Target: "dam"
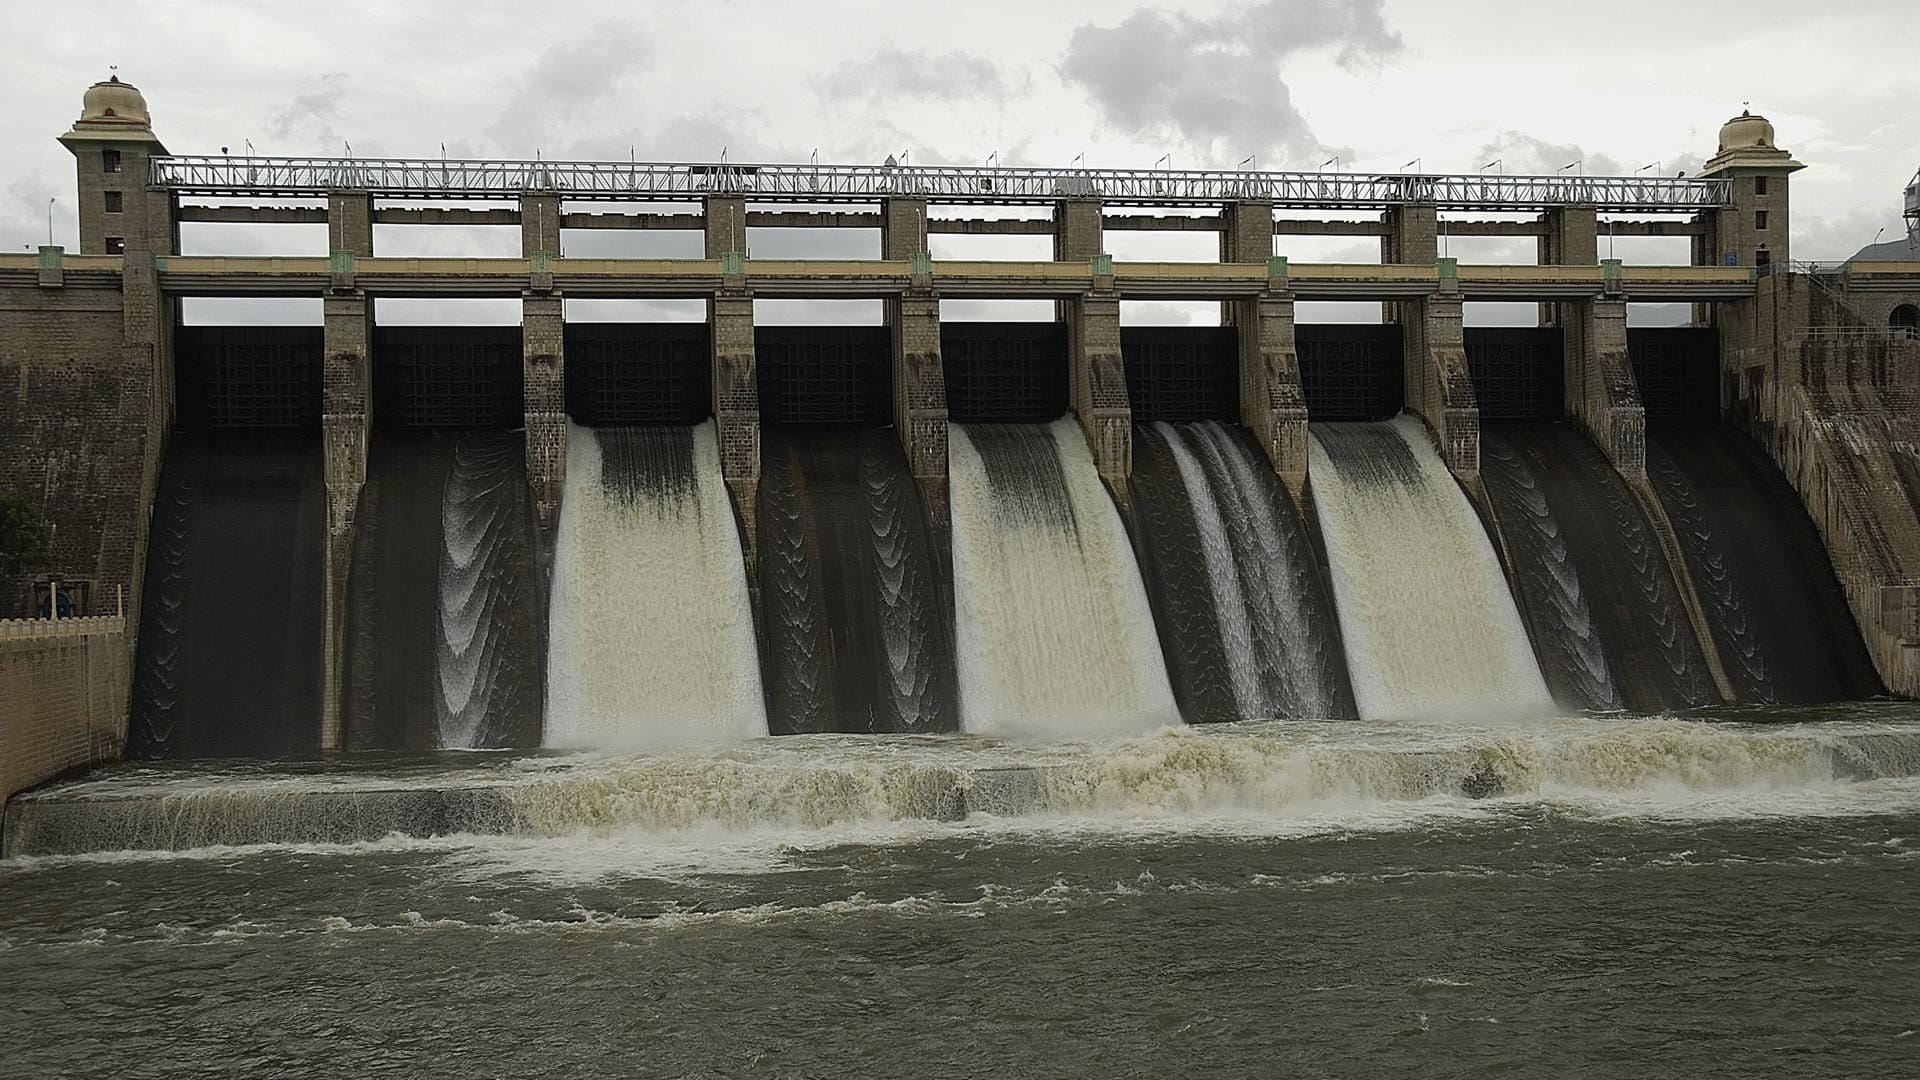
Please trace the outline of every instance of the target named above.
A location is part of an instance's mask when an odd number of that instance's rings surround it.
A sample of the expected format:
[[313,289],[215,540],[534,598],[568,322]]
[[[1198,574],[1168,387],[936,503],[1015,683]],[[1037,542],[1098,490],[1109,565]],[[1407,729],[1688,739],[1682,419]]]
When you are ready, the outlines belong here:
[[[0,584],[0,1049],[10,1075],[1127,1076],[1893,1075],[1911,1066],[1920,948],[1911,912],[1920,782],[1920,183],[1908,191],[1909,239],[1833,265],[1803,262],[1820,194],[1762,116],[1728,118],[1704,162],[1617,176],[1334,170],[1119,168],[786,161],[670,161],[497,159],[170,153],[160,132],[232,130],[229,93],[140,92],[116,75],[88,88],[60,143],[71,155],[78,244],[0,253],[0,527],[37,514],[47,552]],[[1212,63],[1210,15],[1144,8],[1076,40],[1148,28]],[[593,46],[665,65],[680,42],[628,49],[610,15]],[[467,12],[434,35],[453,48],[490,15]],[[782,17],[770,7],[729,28],[729,44]],[[647,125],[693,105],[642,100]],[[467,118],[497,102],[465,79]]]
[[[1900,319],[1920,290],[1920,263],[1812,267],[1790,259],[1787,193],[1795,162],[1760,116],[1734,117],[1699,175],[1618,177],[213,156],[166,152],[138,91],[115,78],[94,86],[64,144],[75,154],[81,250],[0,256],[1,482],[38,497],[62,544],[9,604],[52,590],[96,616],[116,596],[128,663],[99,689],[107,737],[9,781],[19,789],[88,762],[307,761],[459,751],[676,751],[784,736],[961,736],[1041,742],[1140,737],[1182,725],[1473,720],[1852,702],[1920,694],[1920,499],[1909,464],[1917,344]],[[326,253],[300,256],[188,253],[184,234],[211,225],[326,226]],[[375,247],[397,227],[516,229],[518,257],[395,257]],[[751,242],[766,229],[854,232],[878,241],[869,259],[759,259]],[[519,325],[409,325],[382,317],[389,303],[480,298],[516,302]],[[1139,262],[1107,255],[1107,238],[1130,232],[1214,233],[1217,262]],[[578,257],[567,245],[606,231],[695,237],[696,258]],[[875,325],[762,325],[767,302],[878,300]],[[189,316],[207,298],[308,303],[300,325],[224,325]],[[930,252],[949,236],[1048,239],[1052,259],[948,260]],[[611,300],[694,301],[700,322],[589,322],[578,305]],[[1275,253],[1301,235],[1378,242],[1378,263],[1311,263]],[[1532,238],[1535,264],[1473,264],[1441,254],[1453,237]],[[1135,326],[1122,306],[1160,299],[1218,304],[1219,325]],[[1688,264],[1633,265],[1600,256],[1601,236],[1684,241]],[[945,319],[943,302],[1042,301],[1052,317],[1022,322]],[[1468,308],[1497,300],[1538,305],[1536,327],[1473,326]],[[1307,314],[1326,301],[1378,305],[1377,322],[1317,323]],[[1684,325],[1629,325],[1630,306],[1683,306]],[[28,851],[45,829],[10,825],[5,850]],[[1441,786],[1481,785],[1470,767]]]

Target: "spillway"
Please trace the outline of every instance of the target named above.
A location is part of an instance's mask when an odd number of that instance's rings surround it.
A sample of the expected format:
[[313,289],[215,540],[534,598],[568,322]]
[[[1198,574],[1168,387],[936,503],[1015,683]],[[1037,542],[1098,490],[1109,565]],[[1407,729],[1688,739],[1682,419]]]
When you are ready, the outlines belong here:
[[1515,424],[1488,428],[1482,432],[1482,477],[1505,542],[1513,589],[1528,623],[1548,685],[1563,708],[1652,712],[1716,703],[1720,697],[1663,548],[1631,488],[1584,435],[1564,424]]
[[764,626],[763,665],[768,727],[775,734],[819,732],[929,732],[954,730],[958,725],[950,609],[939,551],[922,498],[894,433],[888,429],[769,429],[763,432],[758,512],[758,569]]
[[1670,519],[1738,701],[1795,703],[1857,699],[1880,693],[1881,687],[1817,533],[1794,491],[1757,445],[1733,430],[1714,428],[1649,433],[1648,476]]
[[348,593],[346,718],[348,745],[354,749],[482,748],[537,745],[540,737],[545,647],[533,527],[521,433],[490,431],[379,432],[370,450],[368,476],[356,513],[356,539]]
[[1118,512],[1100,480],[1082,434],[1071,419],[1045,425],[955,424],[949,444],[958,668],[966,730],[999,735],[1053,738],[1132,732],[1180,722],[1144,588]]
[[768,733],[757,649],[739,533],[721,475],[715,426],[711,421],[694,427],[592,428],[570,425],[564,498],[558,523],[550,594],[545,745],[572,748],[652,748],[754,737]]
[[1311,429],[1310,468],[1356,703],[1363,718],[1400,718],[1424,716],[1545,715],[1555,710],[1496,554],[1475,511],[1431,446],[1420,422],[1405,416],[1380,424],[1316,424]]
[[129,731],[129,757],[281,756],[312,752],[318,745],[322,671],[321,652],[325,515],[320,444],[315,436],[251,434],[175,435],[162,467],[149,540]]
[[1154,611],[1174,693],[1189,723],[1284,717],[1337,718],[1355,715],[1332,597],[1310,525],[1251,437],[1240,426],[1209,422],[1152,423],[1136,429],[1132,488],[1143,576]]

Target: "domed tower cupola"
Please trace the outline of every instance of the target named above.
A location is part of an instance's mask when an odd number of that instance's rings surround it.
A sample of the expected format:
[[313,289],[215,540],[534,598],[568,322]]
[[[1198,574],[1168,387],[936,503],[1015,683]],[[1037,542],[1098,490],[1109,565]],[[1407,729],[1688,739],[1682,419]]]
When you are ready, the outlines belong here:
[[76,156],[81,250],[82,254],[120,254],[131,248],[149,247],[165,241],[144,224],[150,158],[167,154],[152,129],[147,102],[139,90],[113,73],[108,79],[93,84],[85,92],[80,116],[59,140]]
[[1727,181],[1730,207],[1714,212],[1712,236],[1704,238],[1714,246],[1703,260],[1726,266],[1755,266],[1765,271],[1789,262],[1787,189],[1789,175],[1805,166],[1775,144],[1775,128],[1767,118],[1745,109],[1721,125],[1716,154],[1704,164],[1700,176]]

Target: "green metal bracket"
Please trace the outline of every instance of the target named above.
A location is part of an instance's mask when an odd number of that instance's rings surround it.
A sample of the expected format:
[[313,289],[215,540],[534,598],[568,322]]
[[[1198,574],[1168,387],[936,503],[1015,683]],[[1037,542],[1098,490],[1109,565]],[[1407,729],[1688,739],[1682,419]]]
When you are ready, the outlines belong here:
[[354,273],[356,257],[353,251],[345,249],[339,249],[331,252],[330,259],[330,271],[333,276],[350,276]]
[[1288,257],[1275,255],[1267,258],[1267,275],[1270,280],[1285,280],[1289,278],[1290,270]]
[[909,259],[909,273],[915,277],[927,277],[932,275],[932,261],[929,253],[922,252],[911,255]]
[[1606,259],[1601,262],[1604,280],[1611,282],[1620,280],[1623,275],[1623,261],[1618,259]]
[[529,260],[530,264],[530,273],[551,275],[555,256],[549,252],[540,251],[532,253]]
[[63,245],[41,245],[38,250],[38,267],[42,269],[57,269],[63,267],[64,253]]
[[1091,257],[1090,261],[1092,274],[1096,276],[1113,276],[1113,260],[1111,254],[1096,254]]
[[1458,260],[1451,257],[1444,257],[1437,260],[1437,275],[1440,280],[1458,280]]
[[730,252],[722,254],[722,274],[729,276],[737,276],[744,275],[746,257],[744,253],[738,252]]

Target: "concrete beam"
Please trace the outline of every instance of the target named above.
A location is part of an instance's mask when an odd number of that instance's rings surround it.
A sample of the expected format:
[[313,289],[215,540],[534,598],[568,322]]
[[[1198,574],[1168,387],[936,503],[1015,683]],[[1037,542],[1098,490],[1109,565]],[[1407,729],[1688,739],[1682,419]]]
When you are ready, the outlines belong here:
[[717,259],[731,253],[746,253],[748,249],[746,204],[743,198],[731,196],[711,196],[706,199],[703,218],[705,235],[705,256],[709,259]]
[[1112,214],[1103,216],[1103,230],[1115,231],[1221,232],[1227,227],[1221,215],[1187,216]]
[[561,214],[561,228],[566,229],[662,230],[679,230],[683,231],[704,230],[706,218],[699,214],[659,213],[576,213]]
[[437,225],[458,226],[508,226],[521,224],[521,210],[503,208],[427,207],[376,208],[371,216],[375,224]]
[[[747,215],[747,227],[866,229],[883,229],[887,226],[885,213],[806,211],[749,211]],[[906,200],[920,203],[924,211],[925,200]]]
[[344,665],[346,654],[346,599],[357,503],[366,478],[370,417],[370,350],[372,334],[372,304],[363,293],[328,294],[323,301],[323,473],[327,504],[323,625],[323,691],[320,748],[333,753],[345,748]]
[[529,293],[523,296],[523,397],[526,465],[540,538],[543,570],[548,567],[548,555],[552,549],[552,530],[558,519],[563,489],[566,455],[566,423],[564,381],[564,326],[562,297]]
[[1275,235],[1320,236],[1372,236],[1383,237],[1388,235],[1389,227],[1385,222],[1377,221],[1315,220],[1283,218],[1274,221]]
[[1295,344],[1294,300],[1284,288],[1235,302],[1235,321],[1239,338],[1240,398],[1241,423],[1259,440],[1277,474],[1297,503],[1304,495],[1308,469],[1307,416]]
[[1121,348],[1118,294],[1109,289],[1097,289],[1067,302],[1071,393],[1072,403],[1102,479],[1124,508],[1128,503],[1128,482],[1131,470],[1131,412]]
[[930,218],[927,224],[928,232],[934,234],[995,235],[1053,235],[1056,229],[1052,220],[1033,218],[983,219]]
[[1397,302],[1405,316],[1404,381],[1408,410],[1424,418],[1448,469],[1466,485],[1479,484],[1479,413],[1464,348],[1461,298],[1450,259],[1441,263],[1442,276],[1439,290],[1424,299]]
[[371,258],[374,254],[372,197],[365,192],[337,191],[328,193],[326,214],[329,233],[329,253],[348,252],[358,258]]
[[1445,220],[1437,223],[1437,230],[1442,235],[1452,237],[1539,237],[1545,235],[1547,226],[1539,221],[1487,221]]
[[176,219],[182,222],[211,222],[260,224],[327,223],[328,210],[317,207],[230,206],[181,206]]

